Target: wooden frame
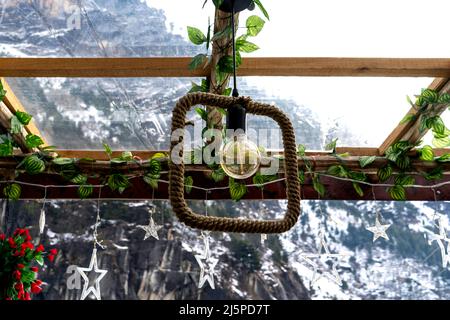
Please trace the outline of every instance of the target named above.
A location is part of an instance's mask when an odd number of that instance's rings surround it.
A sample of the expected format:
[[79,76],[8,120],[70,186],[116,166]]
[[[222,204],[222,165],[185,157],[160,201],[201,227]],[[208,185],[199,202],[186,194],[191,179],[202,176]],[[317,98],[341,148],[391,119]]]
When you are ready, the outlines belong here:
[[[238,71],[238,76],[308,76],[391,77],[437,77],[450,78],[450,59],[429,58],[312,58],[273,57],[269,58],[244,58],[243,62]],[[201,77],[211,75],[209,66],[190,71],[188,65],[192,58],[188,57],[176,57],[172,58],[160,57],[153,58],[0,58],[0,76],[7,77]]]

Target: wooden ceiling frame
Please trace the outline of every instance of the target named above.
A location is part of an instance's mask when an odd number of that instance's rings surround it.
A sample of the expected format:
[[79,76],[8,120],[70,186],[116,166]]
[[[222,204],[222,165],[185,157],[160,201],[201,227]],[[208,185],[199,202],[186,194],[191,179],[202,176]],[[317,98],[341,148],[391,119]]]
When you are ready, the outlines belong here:
[[[245,57],[238,71],[238,76],[280,76],[287,77],[291,76],[302,77],[310,76],[319,77],[433,77],[450,78],[450,59],[436,58],[350,58],[282,57]],[[211,72],[209,65],[192,71],[187,67],[192,57],[150,57],[148,58],[0,58],[0,76],[7,77],[81,77],[85,78],[100,77],[201,77],[209,76]]]

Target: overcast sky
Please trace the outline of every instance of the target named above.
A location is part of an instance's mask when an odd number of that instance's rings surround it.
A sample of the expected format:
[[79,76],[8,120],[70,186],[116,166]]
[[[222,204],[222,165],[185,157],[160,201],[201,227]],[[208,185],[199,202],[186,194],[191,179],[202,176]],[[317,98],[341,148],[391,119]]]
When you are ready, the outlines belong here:
[[[271,17],[263,30],[253,41],[260,46],[260,50],[250,56],[363,57],[450,57],[450,43],[448,35],[450,0],[284,0],[280,1],[262,0]],[[315,109],[323,121],[335,121],[348,125],[352,130],[365,134],[372,145],[381,142],[400,120],[409,108],[406,102],[406,95],[420,94],[420,89],[428,85],[432,79],[422,78],[286,78],[281,79],[265,78],[248,78],[249,83],[263,88],[270,93],[293,98],[300,103]],[[213,17],[214,9],[209,0],[209,6],[202,10],[203,0],[146,0],[148,4],[164,10],[169,22],[175,25],[174,31],[186,37],[186,26],[191,25],[206,31],[208,16]],[[246,17],[251,14],[260,14],[257,9],[242,16],[240,26],[244,26]],[[447,124],[450,119],[447,114]]]

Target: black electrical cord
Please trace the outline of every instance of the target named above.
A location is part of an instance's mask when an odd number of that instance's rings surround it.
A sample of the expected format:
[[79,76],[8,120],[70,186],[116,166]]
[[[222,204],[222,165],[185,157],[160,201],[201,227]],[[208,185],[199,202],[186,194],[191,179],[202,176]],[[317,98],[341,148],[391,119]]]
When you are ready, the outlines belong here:
[[232,94],[233,97],[238,97],[239,93],[237,89],[237,85],[236,66],[236,56],[235,37],[235,9],[234,5],[236,1],[232,0],[232,13],[231,17],[232,31],[232,40],[233,60],[233,76],[234,86]]

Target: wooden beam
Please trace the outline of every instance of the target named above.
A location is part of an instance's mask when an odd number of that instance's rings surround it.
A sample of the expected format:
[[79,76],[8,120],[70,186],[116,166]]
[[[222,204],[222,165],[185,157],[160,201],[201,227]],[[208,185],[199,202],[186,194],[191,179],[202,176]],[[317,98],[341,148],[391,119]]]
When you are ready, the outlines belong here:
[[[102,150],[58,150],[54,151],[61,157],[72,158],[89,158],[97,160],[109,160],[108,155]],[[339,154],[348,153],[353,156],[380,156],[378,148],[350,147],[336,147],[336,153]],[[144,150],[133,150],[132,154],[144,160],[149,158],[156,153],[162,153],[169,154],[168,150],[159,151],[155,150],[154,151]],[[327,151],[315,151],[310,150],[306,151],[306,156],[322,156],[331,154]],[[435,156],[440,156],[450,151],[447,149],[434,149]],[[283,152],[279,150],[266,150],[269,155],[278,154],[283,154]],[[120,156],[123,151],[117,150],[113,152],[112,158]]]
[[[364,77],[437,77],[450,78],[450,59],[438,58],[314,58],[292,57],[278,57],[264,58],[244,58],[243,62],[238,71],[238,75],[243,76],[341,76]],[[210,75],[209,67],[202,68],[190,71],[187,64],[191,61],[191,57],[153,57],[151,58],[0,58],[0,76],[7,77],[201,77]]]
[[[127,190],[122,194],[114,193],[106,186],[102,192],[102,199],[151,199],[153,193],[151,188],[145,183],[141,177],[145,172],[143,165],[148,164],[148,160],[141,163],[130,162],[126,164],[112,164],[108,161],[99,160],[94,162],[88,161],[81,161],[77,163],[79,170],[90,177],[88,183],[95,185],[102,183],[97,175],[107,175],[112,172],[130,175],[136,177],[131,180],[133,187]],[[341,164],[352,170],[360,170],[366,173],[370,182],[378,184],[377,169],[386,165],[387,160],[380,157],[363,169],[360,168],[358,155],[339,159],[328,154],[322,153],[307,156],[303,159],[298,159],[298,166],[303,168],[307,162],[314,171],[325,173],[330,166]],[[16,180],[28,183],[57,186],[48,189],[48,199],[78,199],[76,187],[64,188],[71,183],[55,173],[54,168],[50,168],[45,173],[34,175],[21,174]],[[361,198],[356,194],[351,183],[322,175],[321,182],[326,186],[327,194],[321,199],[346,200],[372,200],[371,186],[361,185],[366,194]],[[222,189],[211,191],[207,199],[230,199],[229,190],[226,180],[217,183],[207,177],[212,172],[206,165],[186,165],[185,169],[188,175],[193,177],[194,185],[208,189],[220,187]],[[416,184],[431,185],[438,183],[434,181],[427,181],[418,173],[427,172],[440,166],[445,177],[437,182],[450,181],[450,163],[441,163],[413,160],[411,172],[416,178]],[[161,158],[162,170],[160,179],[167,182],[160,182],[158,188],[155,192],[155,199],[167,199],[168,177],[167,158]],[[284,181],[266,186],[264,190],[264,199],[285,199],[286,193]],[[13,173],[22,156],[11,158],[0,158],[0,168],[3,176]],[[409,200],[434,200],[432,190],[407,188]],[[24,199],[43,199],[42,187],[22,185]],[[307,180],[302,190],[302,199],[319,199],[314,189],[311,181]],[[381,200],[390,200],[386,186],[375,187],[376,199]],[[249,192],[244,199],[261,199],[261,190],[256,187],[248,187]],[[185,196],[189,199],[205,199],[205,191],[193,188],[192,192]],[[450,184],[435,189],[441,191],[439,200],[450,200]],[[283,161],[281,159],[280,164],[279,177],[284,177]],[[253,184],[251,178],[244,181],[249,185]],[[395,171],[391,181],[399,172]]]
[[[379,152],[382,156],[390,146],[398,141],[407,140],[414,143],[418,141],[426,134],[427,130],[423,132],[419,132],[420,121],[420,117],[416,117],[416,119],[405,123],[400,123],[389,135],[379,148]],[[437,78],[432,82],[428,88],[431,89],[442,92],[450,92],[450,79],[444,78]],[[411,107],[407,114],[405,116],[409,115],[413,115],[417,116],[418,112],[415,108]],[[437,115],[443,113],[447,108],[441,107],[443,108],[436,108],[435,111]]]
[[[4,98],[3,102],[12,114],[14,114],[18,111],[27,112],[23,105],[14,93],[12,89],[4,78],[0,78],[0,82],[1,81],[6,92],[6,96]],[[40,136],[44,142],[43,147],[48,146],[44,138],[35,124],[33,118],[28,125],[24,126],[26,132],[30,134],[34,134]]]
[[[1,133],[3,134],[11,131],[11,119],[13,115],[3,102],[0,102],[0,123]],[[11,134],[11,136],[12,140],[16,143],[22,152],[23,153],[29,153],[33,151],[32,149],[28,147],[26,143],[25,136],[22,131],[18,133]]]
[[[122,194],[112,191],[107,187],[102,187],[101,200],[168,200],[168,184],[160,182],[157,190],[153,193],[152,188],[139,178],[131,180],[133,187],[125,190]],[[365,194],[361,197],[356,194],[351,182],[341,181],[326,177],[321,177],[321,182],[326,186],[326,195],[320,200],[373,200],[372,188],[366,185],[361,186]],[[46,199],[72,199],[79,200],[76,188],[68,188],[60,187],[67,183],[59,175],[23,175],[19,176],[19,181],[59,187],[47,187]],[[208,195],[209,200],[225,200],[230,199],[229,191],[226,182],[217,183],[205,178],[202,172],[193,172],[189,174],[193,177],[194,185],[200,185],[205,188],[224,187],[220,190],[212,190]],[[286,199],[286,191],[284,181],[267,185],[264,189],[263,200],[269,200]],[[408,201],[435,201],[433,189],[419,188],[406,188]],[[44,199],[44,188],[22,185],[21,199]],[[301,190],[303,200],[320,199],[313,187],[311,181],[307,180]],[[262,200],[261,188],[253,187],[248,187],[248,191],[242,200]],[[450,201],[450,183],[441,187],[435,188],[439,193],[438,201]],[[391,200],[386,187],[374,187],[375,200]],[[193,188],[190,193],[185,195],[185,199],[205,200],[205,191]],[[433,183],[417,176],[417,183],[424,185],[433,185]],[[98,199],[98,188],[95,188],[91,198]],[[450,175],[445,175],[441,181],[450,182]],[[92,181],[93,184],[100,183],[97,179]],[[167,181],[167,175],[161,178]],[[4,188],[4,184],[0,184],[0,188]],[[374,179],[372,175],[368,179]]]

